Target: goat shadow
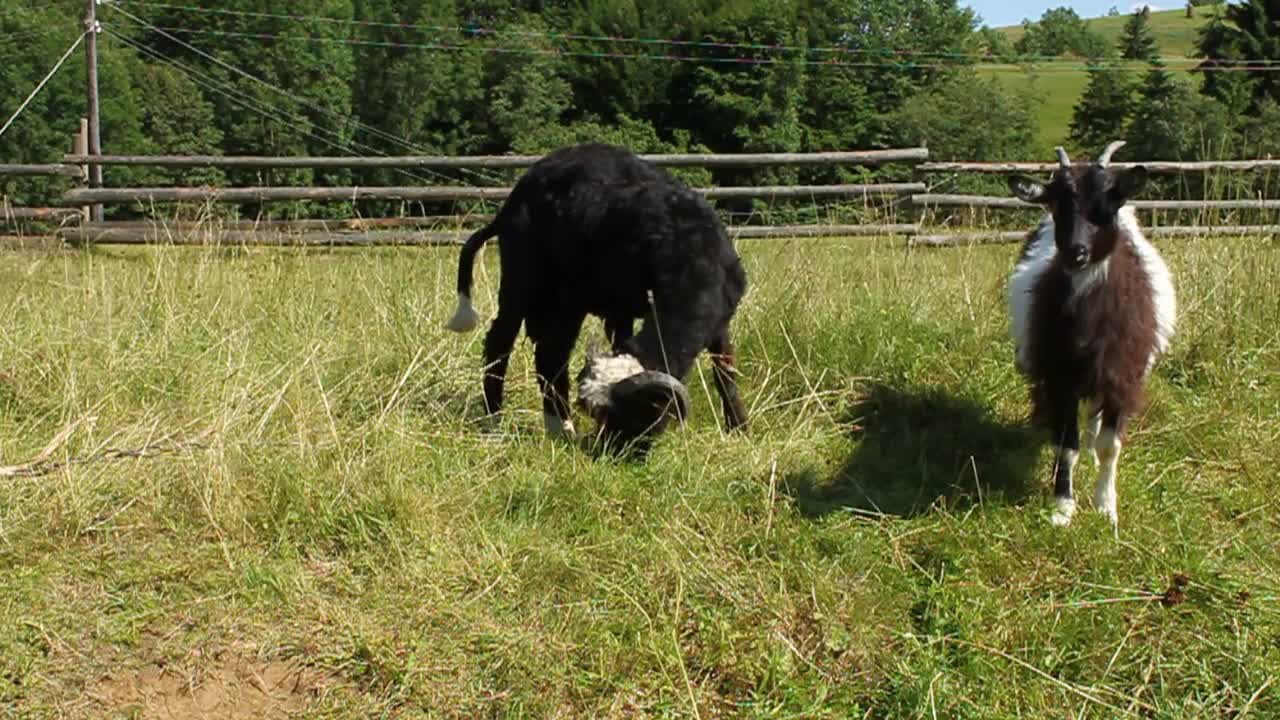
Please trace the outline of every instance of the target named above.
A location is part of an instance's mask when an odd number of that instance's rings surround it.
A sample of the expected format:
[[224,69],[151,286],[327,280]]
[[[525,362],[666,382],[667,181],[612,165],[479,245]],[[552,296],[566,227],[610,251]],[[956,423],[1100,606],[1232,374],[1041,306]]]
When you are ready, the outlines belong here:
[[928,512],[940,501],[947,509],[961,509],[979,503],[1016,504],[1029,496],[1041,447],[1040,437],[1028,426],[1002,423],[989,408],[935,389],[906,391],[878,384],[842,417],[842,424],[851,428],[851,439],[857,446],[833,478],[822,480],[813,469],[786,477],[786,486],[805,518],[820,518],[836,511],[851,509],[899,517],[914,517]]

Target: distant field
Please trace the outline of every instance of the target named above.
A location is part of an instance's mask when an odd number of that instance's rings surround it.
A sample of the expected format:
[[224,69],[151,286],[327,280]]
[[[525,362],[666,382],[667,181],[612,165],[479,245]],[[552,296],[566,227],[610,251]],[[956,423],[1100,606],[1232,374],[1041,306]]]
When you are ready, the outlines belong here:
[[[1043,100],[1038,106],[1039,138],[1040,150],[1047,153],[1054,146],[1062,143],[1068,135],[1072,111],[1087,85],[1087,73],[1083,70],[1059,71],[1047,65],[1038,73],[1028,74],[1020,68],[1004,67],[987,70],[1010,88],[1022,90],[1029,89]],[[1184,10],[1152,12],[1151,25],[1162,57],[1193,57],[1199,30],[1211,19],[1214,11],[1208,8],[1197,8],[1195,19],[1186,19]],[[1112,43],[1119,41],[1128,15],[1122,15],[1090,19],[1088,25]],[[1013,42],[1024,33],[1021,25],[1001,28]],[[1141,64],[1135,66],[1140,72]]]
[[[0,251],[0,467],[47,453],[54,462],[86,458],[43,477],[0,477],[0,717],[27,718],[328,718],[1274,718],[1280,716],[1280,483],[1280,253],[1268,241],[1232,238],[1160,242],[1178,279],[1180,328],[1120,462],[1120,537],[1087,509],[1066,532],[1047,524],[1049,454],[1025,428],[1026,388],[1013,369],[1003,289],[1017,246],[914,251],[882,239],[742,242],[751,287],[735,326],[752,429],[743,436],[721,434],[708,376],[694,373],[692,424],[661,439],[648,463],[612,462],[543,437],[527,342],[517,346],[507,415],[494,427],[479,418],[480,333],[459,337],[441,329],[451,311],[456,252],[441,250],[284,251],[181,248]],[[497,253],[485,252],[477,279],[477,306],[493,314]],[[156,456],[93,461],[103,449],[150,446]],[[1081,463],[1082,508],[1089,508],[1094,467]]]
[[[1194,19],[1186,19],[1184,9],[1152,12],[1150,19],[1150,25],[1164,56],[1193,56],[1199,30],[1211,19],[1216,11],[1207,7],[1196,8]],[[1088,26],[1112,43],[1117,42],[1130,15],[1123,13],[1119,15],[1087,19]],[[1025,32],[1021,25],[999,28],[1014,42]]]

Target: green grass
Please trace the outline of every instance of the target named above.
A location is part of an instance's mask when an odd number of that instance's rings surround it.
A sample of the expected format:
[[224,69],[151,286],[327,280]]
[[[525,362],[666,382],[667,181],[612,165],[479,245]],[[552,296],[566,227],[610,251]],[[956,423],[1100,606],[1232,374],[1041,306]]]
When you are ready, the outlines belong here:
[[[1047,63],[1039,70],[1026,71],[1015,66],[995,66],[986,70],[1012,90],[1031,92],[1038,100],[1036,114],[1039,132],[1037,138],[1039,153],[1051,155],[1053,147],[1065,143],[1070,131],[1070,122],[1074,108],[1087,86],[1087,73],[1084,69],[1059,70]],[[1150,26],[1161,56],[1167,58],[1195,57],[1199,30],[1218,12],[1209,6],[1196,9],[1194,18],[1186,19],[1184,9],[1151,12]],[[1114,46],[1119,40],[1129,14],[1088,19],[1087,25]],[[1000,28],[1014,43],[1023,33],[1022,25]],[[1144,68],[1142,63],[1134,63],[1134,72],[1140,74]],[[1084,61],[1074,61],[1081,66]]]
[[1059,71],[1050,67],[1042,72],[1009,66],[1002,66],[986,70],[1009,91],[1027,94],[1034,99],[1034,113],[1037,130],[1035,150],[1037,157],[1053,157],[1053,147],[1065,144],[1070,134],[1070,124],[1074,109],[1088,84],[1087,72],[1081,71]]
[[[53,460],[199,435],[202,444],[148,458],[74,464],[41,478],[0,478],[0,715],[19,718],[173,716],[129,706],[124,688],[157,687],[162,669],[178,696],[230,682],[233,659],[263,672],[285,661],[310,672],[307,717],[1232,717],[1280,715],[1280,563],[1275,463],[1280,451],[1280,260],[1274,242],[1227,239],[1160,243],[1179,280],[1181,328],[1120,461],[1120,537],[1088,510],[1066,532],[1047,525],[1049,454],[1024,427],[1025,391],[1012,366],[1002,293],[1014,246],[916,252],[882,240],[747,242],[742,248],[753,285],[735,324],[753,428],[742,437],[719,431],[705,367],[690,380],[697,401],[691,426],[663,436],[646,463],[606,460],[543,437],[526,343],[513,361],[509,410],[496,428],[479,421],[479,336],[447,335],[456,253],[437,250],[302,251],[178,249],[0,253],[0,466],[31,459],[65,427],[76,427]],[[478,307],[491,317],[496,263],[490,251],[478,276]],[[1093,469],[1083,469],[1081,495],[1087,508]]]

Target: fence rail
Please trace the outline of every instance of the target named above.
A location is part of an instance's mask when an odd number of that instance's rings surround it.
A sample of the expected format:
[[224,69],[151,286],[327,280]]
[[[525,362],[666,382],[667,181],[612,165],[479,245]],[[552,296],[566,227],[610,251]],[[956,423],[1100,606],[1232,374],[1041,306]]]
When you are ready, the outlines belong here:
[[[954,246],[1022,243],[1028,236],[1028,231],[1013,231],[956,232],[941,234],[929,234],[917,233],[908,240],[909,245],[923,247],[950,247]],[[1251,225],[1249,226],[1166,226],[1144,227],[1143,234],[1149,237],[1203,237],[1207,236],[1242,237],[1259,237],[1280,236],[1280,225]]]
[[[142,166],[172,168],[195,168],[200,167],[278,169],[303,168],[365,169],[376,168],[484,169],[527,168],[545,156],[538,155],[345,157],[197,156],[68,155],[65,160],[76,165],[123,166]],[[858,165],[872,166],[890,163],[914,163],[928,159],[928,151],[925,147],[883,150],[801,153],[681,154],[649,154],[639,156],[654,164],[670,167],[740,168],[786,166]]]
[[[510,193],[511,188],[430,186],[408,187],[374,186],[352,186],[348,187],[163,188],[80,188],[67,191],[59,202],[69,206],[131,202],[156,203],[187,202],[234,202],[333,201],[383,200],[417,201],[502,200]],[[897,196],[923,192],[927,187],[922,183],[897,183],[893,184],[855,184],[788,186],[756,186],[703,188],[696,190],[709,199],[750,198],[796,198]]]
[[[467,232],[430,230],[358,230],[348,231],[314,230],[301,232],[277,229],[258,229],[214,228],[197,226],[185,228],[161,224],[151,227],[121,227],[111,223],[98,223],[79,227],[62,228],[54,232],[55,237],[72,244],[171,245],[241,245],[291,247],[451,246],[464,242]],[[861,237],[905,237],[911,246],[931,248],[1022,243],[1028,231],[971,231],[929,234],[926,228],[912,224],[883,225],[822,225],[732,226],[727,230],[734,239],[779,239]],[[1280,237],[1280,225],[1251,225],[1230,227],[1176,226],[1144,228],[1144,233],[1152,238],[1217,237]]]
[[80,177],[83,173],[82,169],[74,165],[60,164],[0,164],[0,177],[15,176],[47,176]]
[[319,231],[299,232],[223,229],[176,233],[167,231],[164,227],[149,228],[118,228],[95,226],[59,229],[54,235],[62,240],[74,244],[90,244],[145,245],[156,244],[179,245],[325,246],[329,247],[360,246],[437,246],[456,245],[466,238],[465,234],[454,232],[394,230],[339,232]]
[[46,220],[60,220],[68,218],[75,218],[81,215],[80,211],[66,208],[45,208],[11,207],[0,206],[0,223],[5,223],[17,221]]
[[[1132,168],[1141,165],[1150,173],[1167,174],[1206,172],[1217,170],[1235,171],[1239,172],[1259,170],[1280,169],[1280,159],[1260,159],[1256,160],[1175,162],[1156,161],[1146,162],[1112,162],[1109,166],[1119,169]],[[917,165],[918,170],[923,173],[969,173],[990,174],[1051,173],[1060,166],[1056,163],[1024,163],[1020,162],[998,163],[964,162],[927,162]]]
[[92,230],[140,230],[161,231],[167,233],[196,233],[227,230],[290,232],[326,231],[331,232],[406,229],[423,229],[454,228],[466,224],[472,224],[489,221],[494,215],[477,213],[472,215],[451,215],[331,219],[296,219],[290,220],[268,219],[234,219],[212,218],[204,220],[173,220],[165,218],[148,220],[117,220],[85,224],[80,226]]
[[[1234,200],[1132,200],[1127,204],[1138,210],[1273,210],[1280,209],[1280,200],[1270,199],[1240,199]],[[911,200],[914,205],[921,207],[956,207],[1006,209],[1035,209],[1041,207],[1013,197],[997,197],[976,195],[920,193],[912,196]]]
[[[87,188],[84,181],[90,168],[106,166],[144,166],[177,169],[208,167],[257,169],[320,168],[363,169],[522,169],[535,164],[542,155],[351,157],[179,156],[90,155],[78,141],[75,153],[66,156],[63,163],[44,165],[0,165],[0,175],[69,176],[79,181],[57,201],[61,208],[0,208],[0,223],[81,219],[77,227],[62,227],[56,234],[69,242],[202,244],[212,242],[298,246],[445,245],[458,242],[466,227],[490,219],[487,213],[430,217],[284,220],[218,220],[187,222],[141,220],[88,223],[85,209],[104,205],[386,201],[440,203],[473,200],[501,201],[511,192],[509,187],[435,186]],[[903,236],[922,248],[1021,241],[1024,231],[945,231],[953,209],[1026,210],[1038,208],[1008,195],[948,194],[921,181],[854,184],[707,187],[696,190],[711,200],[752,199],[805,201],[823,199],[872,201],[909,200],[900,212],[886,213],[885,224],[729,226],[729,232],[736,238],[863,236]],[[641,155],[648,161],[668,167],[730,168],[872,166],[894,163],[910,164],[918,181],[936,174],[975,174],[1050,173],[1058,167],[1056,163],[929,162],[926,147],[846,152]],[[1255,222],[1273,222],[1270,212],[1280,210],[1280,199],[1246,198],[1212,200],[1134,200],[1131,206],[1142,211],[1254,211],[1264,214]],[[1117,169],[1143,165],[1152,173],[1239,172],[1280,169],[1280,158],[1232,161],[1113,163]],[[1150,227],[1153,237],[1191,237],[1215,233],[1225,235],[1277,235],[1280,225],[1265,224],[1206,227],[1214,220],[1201,216],[1194,227]]]
[[[69,243],[78,244],[90,243],[132,245],[151,244],[194,245],[218,244],[280,246],[436,246],[461,244],[467,237],[468,232],[448,231],[367,230],[338,231],[320,230],[297,232],[287,228],[244,229],[195,224],[186,226],[157,223],[150,227],[132,226],[107,222],[57,230],[55,236]],[[837,237],[861,237],[912,236],[918,232],[918,226],[910,224],[885,225],[823,225],[733,226],[726,229],[732,238],[774,239]]]

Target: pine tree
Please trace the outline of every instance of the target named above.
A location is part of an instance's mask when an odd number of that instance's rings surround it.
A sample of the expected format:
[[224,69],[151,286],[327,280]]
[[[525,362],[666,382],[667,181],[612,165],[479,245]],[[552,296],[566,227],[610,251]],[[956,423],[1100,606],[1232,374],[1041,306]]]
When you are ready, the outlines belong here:
[[1150,28],[1149,11],[1145,7],[1134,12],[1126,23],[1123,32],[1119,45],[1122,57],[1131,60],[1154,60],[1157,56],[1157,45]]
[[1088,70],[1089,82],[1083,95],[1074,109],[1070,129],[1070,139],[1077,150],[1093,153],[1115,140],[1124,137],[1125,129],[1134,109],[1133,84],[1127,71],[1120,68],[1091,64]]
[[[1251,94],[1251,109],[1255,110],[1265,99],[1280,100],[1280,73],[1274,72],[1275,64],[1280,62],[1280,0],[1243,0],[1225,6],[1225,10],[1201,31],[1198,46],[1199,52],[1205,59],[1199,69],[1206,70],[1203,90],[1207,94],[1232,106],[1242,89]],[[1249,68],[1244,72],[1214,72],[1218,68],[1244,68]]]
[[1179,87],[1159,59],[1152,61],[1139,89],[1139,98],[1128,133],[1128,151],[1132,156],[1150,160],[1179,160],[1180,132],[1186,104],[1183,89]]

